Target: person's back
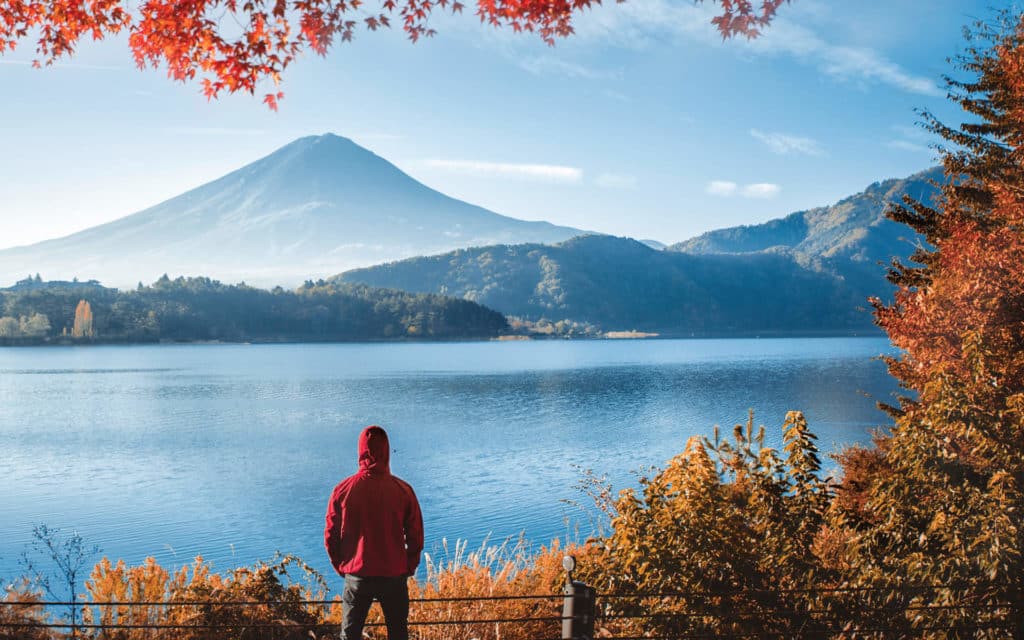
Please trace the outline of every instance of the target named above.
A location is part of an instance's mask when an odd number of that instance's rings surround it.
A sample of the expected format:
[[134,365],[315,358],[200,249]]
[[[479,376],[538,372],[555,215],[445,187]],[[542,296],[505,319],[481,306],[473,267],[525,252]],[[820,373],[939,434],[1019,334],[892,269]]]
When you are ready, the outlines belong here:
[[381,603],[388,629],[388,640],[403,640],[407,638],[408,597],[407,578],[415,573],[423,545],[422,517],[416,497],[410,485],[390,473],[390,448],[387,435],[380,426],[369,426],[359,436],[359,471],[338,484],[332,494],[327,510],[325,528],[325,545],[333,567],[344,578],[342,634],[345,640],[360,639],[366,616],[374,598]]

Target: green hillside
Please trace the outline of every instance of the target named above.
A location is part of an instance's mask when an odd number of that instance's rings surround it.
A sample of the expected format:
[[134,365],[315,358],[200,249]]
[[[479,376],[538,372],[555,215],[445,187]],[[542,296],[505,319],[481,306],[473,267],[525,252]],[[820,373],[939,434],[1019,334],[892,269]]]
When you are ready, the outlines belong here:
[[899,202],[905,194],[921,201],[928,201],[938,192],[931,182],[944,180],[941,168],[935,167],[903,179],[894,179],[872,184],[863,191],[831,205],[793,213],[783,218],[756,225],[748,225],[711,231],[686,241],[670,246],[667,250],[694,254],[745,253],[784,249],[839,264],[845,261],[875,266],[879,261],[888,263],[892,256],[906,256],[910,254],[917,239],[908,227],[888,220],[883,213],[889,202]]
[[607,236],[583,236],[552,246],[535,244],[490,246],[401,261],[342,273],[334,281],[462,297],[514,316],[530,319],[571,320],[595,324],[606,330],[638,330],[680,335],[696,334],[860,332],[872,329],[870,315],[864,311],[866,293],[849,287],[841,278],[803,263],[786,253],[767,252],[748,255],[698,255],[656,250],[634,240]]
[[942,179],[941,169],[933,168],[901,180],[885,180],[834,204],[803,211],[761,224],[716,230],[659,251],[647,243],[606,236],[582,236],[551,246],[536,244],[487,246],[349,271],[337,276],[335,281],[458,296],[527,320],[570,320],[594,324],[607,331],[633,329],[671,334],[802,334],[872,331],[867,299],[871,296],[888,297],[892,289],[884,277],[892,256],[907,257],[920,240],[908,228],[885,218],[886,205],[907,195],[926,202],[937,192],[932,182]]

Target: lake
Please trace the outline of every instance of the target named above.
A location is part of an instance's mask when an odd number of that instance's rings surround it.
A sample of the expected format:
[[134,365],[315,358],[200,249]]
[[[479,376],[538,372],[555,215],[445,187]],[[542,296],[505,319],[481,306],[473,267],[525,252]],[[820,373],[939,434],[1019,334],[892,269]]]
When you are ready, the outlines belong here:
[[150,554],[166,566],[184,564],[200,553],[221,569],[271,557],[275,550],[296,553],[327,575],[332,573],[322,548],[323,513],[333,485],[356,469],[356,438],[362,427],[376,422],[391,435],[393,471],[415,486],[424,511],[428,551],[443,538],[470,540],[470,546],[523,533],[535,543],[591,532],[588,514],[568,502],[582,498],[575,486],[583,467],[608,475],[618,488],[635,484],[634,470],[661,464],[681,450],[690,435],[710,435],[716,423],[727,433],[753,408],[771,443],[779,443],[785,411],[803,409],[826,451],[870,439],[870,430],[888,422],[873,403],[891,398],[897,387],[875,356],[892,350],[882,338],[822,338],[818,339],[763,339],[274,345],[193,345],[9,348],[0,350],[0,580],[20,574],[17,560],[36,523],[77,530],[107,554],[137,564]]

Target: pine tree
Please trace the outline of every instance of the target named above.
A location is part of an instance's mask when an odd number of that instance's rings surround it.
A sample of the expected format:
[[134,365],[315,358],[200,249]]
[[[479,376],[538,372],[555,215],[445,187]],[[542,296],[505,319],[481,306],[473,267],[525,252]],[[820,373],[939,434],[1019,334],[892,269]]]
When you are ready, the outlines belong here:
[[[876,319],[902,353],[888,361],[890,371],[910,393],[888,409],[897,422],[873,453],[844,456],[846,478],[862,478],[870,467],[870,476],[857,500],[837,500],[838,520],[848,531],[854,583],[889,586],[863,608],[900,603],[907,609],[903,621],[911,635],[926,627],[969,624],[981,627],[973,637],[1007,637],[1007,629],[990,626],[1011,623],[1013,637],[1024,637],[1022,622],[996,603],[1019,600],[1024,592],[1024,530],[1019,515],[1024,509],[1024,283],[1021,277],[1024,252],[1024,18],[1003,13],[994,24],[977,24],[957,66],[969,79],[947,79],[951,97],[975,118],[954,129],[924,111],[925,125],[947,142],[939,148],[948,181],[935,204],[911,201],[890,211],[891,218],[914,227],[928,242],[911,257],[913,264],[894,263],[889,277],[898,288],[892,305],[875,300]],[[945,587],[911,595],[897,588],[904,583],[941,585]],[[970,603],[988,607],[971,611],[949,606]]]

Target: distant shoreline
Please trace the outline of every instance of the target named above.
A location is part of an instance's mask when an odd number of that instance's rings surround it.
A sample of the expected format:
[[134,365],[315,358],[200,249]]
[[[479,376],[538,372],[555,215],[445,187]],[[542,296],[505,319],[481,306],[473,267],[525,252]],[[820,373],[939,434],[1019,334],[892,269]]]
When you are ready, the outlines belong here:
[[610,331],[598,336],[520,335],[514,334],[491,337],[406,337],[350,340],[336,339],[315,340],[307,338],[295,338],[236,340],[140,340],[94,338],[90,339],[56,338],[0,338],[0,348],[40,347],[140,346],[181,345],[206,346],[245,345],[401,344],[413,344],[487,342],[594,341],[746,339],[857,338],[878,338],[885,337],[881,331],[818,331],[796,332],[785,331],[743,332],[672,332]]

